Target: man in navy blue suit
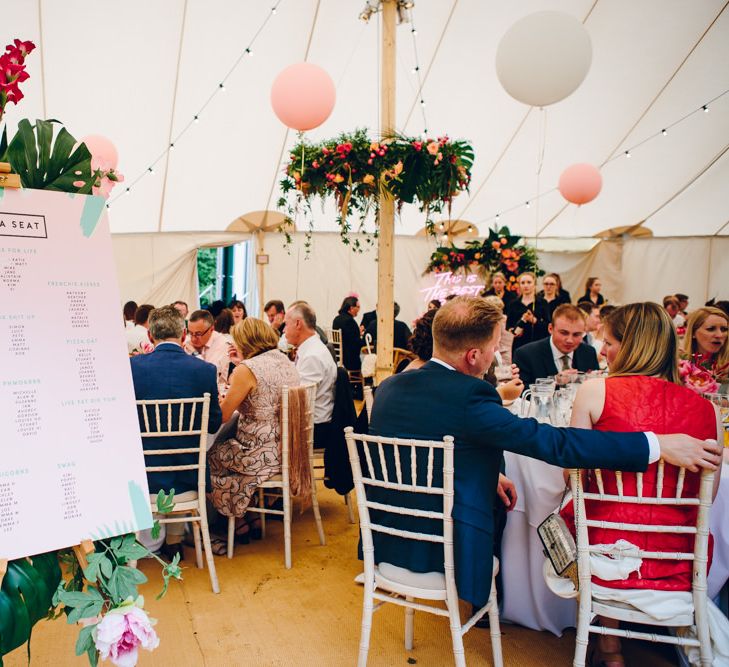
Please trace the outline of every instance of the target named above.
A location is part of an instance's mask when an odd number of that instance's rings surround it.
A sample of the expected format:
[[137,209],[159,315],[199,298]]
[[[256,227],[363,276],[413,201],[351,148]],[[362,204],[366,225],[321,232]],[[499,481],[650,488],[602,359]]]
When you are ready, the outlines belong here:
[[[222,415],[218,400],[217,370],[214,365],[187,354],[182,347],[185,339],[184,319],[172,305],[153,310],[149,317],[149,338],[156,347],[150,354],[134,356],[130,360],[136,400],[146,400],[202,397],[205,392],[210,394],[208,433],[215,433],[221,425]],[[174,488],[176,495],[198,489],[197,471],[156,472],[147,474],[150,493],[155,494],[161,490],[168,492]],[[198,447],[199,436],[143,438],[144,450]],[[146,465],[183,465],[197,462],[197,454],[145,456]],[[167,545],[179,543],[183,534],[175,534],[175,528],[184,524],[168,524]],[[179,413],[174,412],[172,422],[176,424]],[[160,415],[161,421],[166,424],[166,413]],[[140,407],[139,417],[140,425],[144,423]],[[189,420],[189,408],[184,414]],[[199,427],[199,416],[195,426]]]
[[578,371],[586,372],[600,369],[595,348],[583,342],[586,329],[585,317],[581,309],[571,304],[562,304],[555,309],[549,326],[549,337],[527,344],[514,351],[513,361],[519,368],[519,374],[526,389],[539,378],[545,378],[559,373],[564,377]]
[[[448,434],[455,437],[455,495],[453,512],[456,580],[460,597],[479,607],[485,605],[491,588],[493,541],[493,507],[503,449],[530,456],[561,467],[599,468],[642,471],[659,458],[675,465],[716,469],[721,459],[721,447],[683,435],[661,435],[638,433],[612,433],[570,428],[555,428],[532,419],[519,419],[503,408],[496,390],[481,379],[492,362],[500,339],[502,312],[479,297],[457,297],[440,308],[433,322],[433,357],[423,368],[391,376],[378,387],[370,427],[372,434],[423,439],[439,439]],[[437,543],[408,540],[377,532],[373,535],[377,562],[386,562],[418,572],[444,571],[443,547]],[[440,522],[374,511],[373,522],[424,532],[437,532]],[[441,510],[442,499],[410,496],[411,505],[422,509]],[[394,491],[374,487],[367,492],[373,501],[387,503]]]

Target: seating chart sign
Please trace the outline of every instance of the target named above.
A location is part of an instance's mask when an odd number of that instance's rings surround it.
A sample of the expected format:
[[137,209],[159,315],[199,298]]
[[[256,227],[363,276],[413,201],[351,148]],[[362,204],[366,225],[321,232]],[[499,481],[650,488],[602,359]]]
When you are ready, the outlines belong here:
[[16,558],[71,546],[85,539],[97,539],[148,528],[152,525],[144,463],[122,317],[110,235],[103,198],[46,191],[0,189],[0,452],[0,558]]

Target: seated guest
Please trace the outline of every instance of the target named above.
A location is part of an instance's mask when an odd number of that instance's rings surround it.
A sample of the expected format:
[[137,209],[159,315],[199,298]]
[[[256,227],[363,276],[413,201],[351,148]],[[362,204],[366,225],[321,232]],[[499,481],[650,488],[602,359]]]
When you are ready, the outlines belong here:
[[154,306],[147,304],[143,304],[137,308],[134,317],[134,326],[125,330],[129,355],[143,354],[152,351],[152,346],[149,340],[148,331],[148,320],[150,313],[154,310]]
[[[407,343],[412,333],[406,323],[397,319],[400,309],[399,303],[394,302],[394,322],[393,347],[403,349],[407,349]],[[369,334],[372,338],[373,345],[377,341],[377,318],[375,317],[368,325],[364,334]]]
[[684,345],[683,356],[708,370],[716,382],[721,385],[729,381],[729,315],[725,314],[723,310],[711,307],[701,307],[691,313],[686,324],[686,331],[683,344]]
[[663,307],[666,311],[671,319],[676,328],[685,326],[686,321],[680,311],[680,303],[677,297],[673,295],[668,295],[663,298]]
[[[232,336],[241,361],[232,374],[229,389],[221,404],[223,422],[229,420],[237,409],[238,415],[235,437],[215,443],[208,453],[212,492],[209,497],[214,506],[222,515],[239,519],[236,523],[236,536],[246,542],[252,527],[256,531],[255,522],[246,523],[243,517],[259,485],[281,472],[281,406],[282,388],[298,386],[300,382],[298,373],[292,362],[277,349],[278,337],[271,326],[257,318],[246,318],[233,327]],[[213,544],[214,553],[221,555],[226,552],[226,540],[215,540]]]
[[583,342],[586,327],[584,313],[578,308],[570,304],[563,304],[555,310],[554,321],[549,324],[549,337],[519,348],[514,353],[513,362],[518,366],[521,379],[527,388],[539,378],[544,378],[558,374],[566,376],[579,371],[597,370],[599,366],[595,349]]
[[226,308],[215,318],[214,326],[214,330],[223,336],[227,343],[233,344],[233,339],[231,334],[231,330],[236,323],[232,309]]
[[360,326],[363,331],[366,331],[370,323],[377,320],[376,310],[373,309],[372,311],[368,311],[364,313],[361,321]]
[[[215,433],[221,425],[221,412],[218,400],[216,370],[214,366],[199,359],[195,359],[185,353],[182,347],[185,337],[184,319],[174,306],[166,306],[152,311],[149,317],[149,337],[154,345],[154,351],[149,354],[137,356],[130,359],[135,396],[136,400],[151,400],[202,397],[205,392],[210,394],[208,433]],[[149,492],[153,495],[162,490],[168,492],[174,488],[176,495],[198,489],[198,472],[193,470],[148,473]],[[199,436],[178,436],[149,438],[143,439],[144,450],[198,447]],[[146,456],[146,466],[169,465],[187,465],[198,462],[197,454]],[[184,527],[182,523],[167,524],[167,545],[177,545],[166,550],[164,554],[170,557],[175,553],[182,555],[181,543]],[[140,426],[145,423],[140,407],[139,412]],[[165,422],[166,415],[161,413],[161,420]],[[189,417],[186,411],[183,416]]]
[[279,300],[269,300],[264,307],[264,312],[266,315],[270,324],[277,332],[280,337],[283,333],[285,326],[284,318],[285,316],[285,310],[283,302]]
[[706,302],[705,306],[709,307],[713,307],[717,308],[721,310],[729,317],[729,301],[725,300],[717,300],[712,298],[712,299]]
[[558,274],[551,273],[544,276],[542,280],[543,289],[538,293],[548,305],[550,310],[550,316],[552,316],[556,308],[563,303],[570,303],[569,298],[564,296],[559,290],[560,286],[559,278]]
[[[512,355],[513,335],[506,327],[507,318],[505,314],[502,319],[502,327],[497,359],[497,363],[504,365],[510,365],[512,361]],[[504,303],[499,297],[492,295],[484,297],[486,301],[504,311]]]
[[416,355],[416,359],[404,359],[395,371],[395,373],[417,369],[423,366],[432,356],[432,349],[433,345],[432,334],[432,322],[438,309],[430,310],[430,309],[415,321],[413,332],[408,342],[408,349]]
[[303,384],[317,382],[317,388],[314,413],[314,441],[317,446],[325,445],[330,439],[332,427],[331,423],[334,406],[335,384],[337,377],[337,366],[330,352],[316,333],[316,313],[306,302],[295,302],[285,314],[286,337],[288,342],[296,348],[295,365]]
[[509,306],[518,296],[516,292],[506,289],[506,277],[502,272],[498,271],[491,274],[491,284],[490,288],[482,293],[482,296],[495,296],[502,300],[503,306],[503,310],[506,312]]
[[427,306],[427,310],[436,310],[442,306],[441,301],[437,299],[430,300]]
[[180,313],[185,321],[187,321],[189,310],[187,303],[183,301],[179,300],[172,304]]
[[138,306],[136,302],[132,301],[129,301],[124,304],[123,309],[123,317],[125,328],[130,329],[134,327],[134,317]]
[[599,278],[595,277],[589,277],[586,282],[585,293],[578,301],[588,301],[593,303],[598,306],[599,306],[606,302],[601,293],[601,282]]
[[674,296],[679,300],[679,306],[680,312],[686,319],[688,316],[688,309],[689,299],[688,295],[680,293],[676,293]]
[[597,354],[599,355],[602,345],[601,341],[597,340],[597,333],[601,325],[600,312],[601,307],[596,306],[591,302],[585,301],[581,301],[576,305],[585,314],[586,331],[583,342],[595,348]]
[[205,310],[197,310],[191,314],[188,324],[188,339],[185,345],[185,352],[213,364],[218,369],[218,383],[223,386],[228,380],[230,359],[229,354],[229,345],[224,336],[214,330],[214,320],[212,314]]
[[604,304],[600,307],[599,312],[600,322],[597,330],[594,335],[594,340],[597,345],[599,345],[598,352],[598,360],[601,370],[607,369],[608,363],[603,351],[605,340],[605,323],[608,316],[618,307],[612,304]]
[[[621,341],[607,349],[610,372],[608,379],[593,379],[581,385],[574,403],[571,425],[579,428],[621,432],[648,431],[660,434],[670,430],[679,430],[701,439],[716,439],[722,430],[715,407],[682,385],[676,364],[678,340],[669,315],[656,303],[635,303],[618,308],[607,319],[606,340]],[[684,526],[696,524],[696,506],[668,507],[587,500],[585,504],[590,520]],[[628,578],[608,581],[593,577],[595,584],[612,589],[646,589],[666,591],[691,591],[693,575],[691,562],[644,558],[639,570],[629,574]],[[646,551],[693,552],[693,535],[627,531],[590,527],[589,531],[591,544],[612,544],[622,538]],[[601,636],[597,647],[598,657],[592,664],[622,664],[619,638],[610,636]],[[678,470],[669,464],[663,476],[663,497],[673,497],[676,493]],[[682,493],[683,497],[699,497],[700,473],[687,470]],[[618,494],[617,480],[614,472],[602,470],[602,477],[606,494]],[[655,489],[658,466],[652,462],[644,474],[642,483],[647,490]],[[637,495],[636,476],[629,472],[621,475],[625,495]],[[598,493],[597,483],[589,471],[584,482],[586,492]],[[618,621],[602,617],[602,626],[618,628]],[[571,523],[574,510],[570,503],[562,512]],[[714,497],[721,477],[718,473],[714,481]]]
[[[453,523],[455,554],[455,575],[459,597],[481,608],[486,603],[492,586],[493,504],[500,481],[500,467],[504,449],[566,467],[616,469],[642,471],[661,457],[668,462],[716,469],[722,459],[720,446],[683,435],[662,436],[634,433],[609,433],[571,428],[558,428],[514,416],[503,407],[495,388],[480,379],[492,362],[500,335],[501,311],[480,298],[458,297],[439,308],[433,322],[433,358],[420,369],[391,376],[378,385],[369,429],[373,435],[434,440],[452,434],[455,439],[455,469]],[[377,532],[373,536],[377,560],[417,572],[444,572],[443,545],[432,542],[415,541]],[[423,523],[412,524],[412,518],[371,509],[372,522],[399,529],[425,531]],[[404,500],[399,492],[371,486],[366,493],[370,501],[386,504]],[[442,511],[442,498],[417,499],[417,509]],[[439,484],[442,478],[442,463],[434,468],[434,483]],[[505,504],[511,505],[515,498],[499,494]]]
[[519,276],[518,281],[521,296],[507,306],[507,328],[513,335],[512,353],[522,346],[545,338],[549,335],[548,326],[551,318],[548,305],[539,297],[535,293],[536,278],[533,272],[524,272]]
[[337,315],[334,319],[332,325],[332,330],[341,330],[342,348],[342,365],[348,370],[353,371],[359,371],[361,367],[360,351],[362,346],[360,328],[355,319],[359,312],[360,308],[359,300],[354,296],[347,296],[344,299]]
[[247,317],[247,311],[245,306],[242,301],[238,300],[232,300],[228,307],[231,311],[234,319],[234,324],[236,324],[243,320]]

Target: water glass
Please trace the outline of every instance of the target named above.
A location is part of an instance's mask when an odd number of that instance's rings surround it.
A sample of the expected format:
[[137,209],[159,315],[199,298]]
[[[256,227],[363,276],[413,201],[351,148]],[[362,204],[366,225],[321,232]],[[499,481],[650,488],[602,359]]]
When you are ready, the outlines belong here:
[[500,364],[495,366],[494,371],[496,379],[499,383],[503,382],[507,382],[511,380],[513,376],[511,365],[505,364]]
[[724,446],[729,448],[729,394],[715,393],[708,393],[703,395],[714,404],[717,406],[722,424],[724,428]]

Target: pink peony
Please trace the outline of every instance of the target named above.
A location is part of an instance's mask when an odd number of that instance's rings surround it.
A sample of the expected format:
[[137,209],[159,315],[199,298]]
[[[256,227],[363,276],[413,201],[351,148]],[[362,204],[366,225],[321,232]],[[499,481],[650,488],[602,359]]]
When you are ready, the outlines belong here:
[[700,394],[713,393],[717,392],[720,386],[710,371],[694,364],[688,360],[679,360],[679,373],[682,380],[687,387]]
[[152,622],[145,611],[141,608],[144,599],[140,597],[135,604],[130,597],[123,605],[108,612],[94,630],[95,645],[103,660],[110,659],[112,663],[118,667],[134,667],[137,663],[139,646],[150,651],[154,650],[159,644],[159,640],[152,626]]
[[439,144],[436,142],[431,142],[427,144],[426,148],[429,154],[434,155],[434,156],[438,154],[439,150]]

